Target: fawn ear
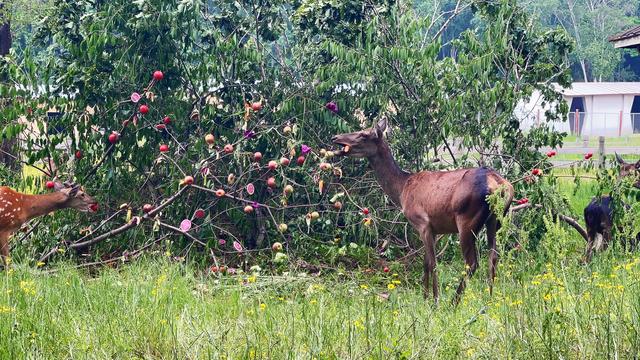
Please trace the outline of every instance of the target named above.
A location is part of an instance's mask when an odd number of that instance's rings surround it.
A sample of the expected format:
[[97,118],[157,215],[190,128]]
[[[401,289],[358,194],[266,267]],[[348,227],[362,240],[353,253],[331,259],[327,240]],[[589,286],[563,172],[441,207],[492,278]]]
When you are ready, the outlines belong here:
[[375,129],[377,134],[379,138],[382,138],[386,129],[387,129],[387,122],[386,118],[382,118],[375,126]]
[[68,197],[71,198],[75,197],[80,189],[81,188],[77,185],[75,185],[71,187],[66,187],[59,191],[63,193]]
[[66,188],[65,184],[58,182],[60,181],[54,180],[54,190],[57,191],[61,191]]

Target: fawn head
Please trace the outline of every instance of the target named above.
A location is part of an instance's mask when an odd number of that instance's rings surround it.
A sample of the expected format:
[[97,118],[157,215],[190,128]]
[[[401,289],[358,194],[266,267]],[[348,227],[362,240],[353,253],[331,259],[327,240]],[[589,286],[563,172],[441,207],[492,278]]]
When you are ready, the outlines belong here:
[[65,207],[72,208],[82,212],[93,212],[97,211],[97,201],[86,193],[82,186],[68,182],[61,183],[57,181],[53,183],[55,191],[62,194],[67,198],[64,202]]
[[386,119],[381,119],[374,127],[360,131],[337,135],[332,138],[333,143],[344,146],[342,149],[337,151],[335,155],[344,156],[348,156],[358,158],[363,158],[375,156],[384,145],[384,132],[387,127],[387,123]]

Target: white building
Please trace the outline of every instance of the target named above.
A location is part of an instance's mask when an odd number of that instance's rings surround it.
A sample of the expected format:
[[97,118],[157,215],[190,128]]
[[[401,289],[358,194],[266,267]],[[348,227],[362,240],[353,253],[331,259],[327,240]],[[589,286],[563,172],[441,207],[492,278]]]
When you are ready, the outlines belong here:
[[[570,111],[565,122],[555,122],[551,124],[555,129],[576,135],[603,136],[624,136],[640,132],[640,82],[595,82],[589,83],[577,82],[572,84],[571,88],[565,89],[554,83],[554,87],[562,94],[569,107]],[[516,111],[516,115],[521,121],[521,127],[525,130],[542,123],[546,121],[544,113],[549,106],[543,106],[541,95],[535,92],[528,103],[521,103]]]

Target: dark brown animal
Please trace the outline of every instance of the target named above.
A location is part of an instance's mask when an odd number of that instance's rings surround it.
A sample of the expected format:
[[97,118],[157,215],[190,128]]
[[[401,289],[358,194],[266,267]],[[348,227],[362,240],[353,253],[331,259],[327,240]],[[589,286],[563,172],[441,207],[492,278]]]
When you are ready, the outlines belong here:
[[423,284],[426,299],[430,280],[432,278],[432,291],[436,303],[439,295],[436,268],[435,235],[458,233],[461,247],[467,268],[466,275],[461,279],[453,302],[458,303],[466,285],[466,278],[472,277],[478,266],[478,256],[476,246],[476,239],[483,226],[486,226],[489,251],[489,287],[491,292],[498,259],[498,253],[496,247],[496,232],[499,226],[496,216],[492,214],[486,198],[500,189],[504,188],[505,200],[505,211],[509,206],[514,194],[512,185],[493,170],[486,168],[471,168],[449,171],[426,171],[411,173],[401,170],[394,160],[389,147],[382,136],[388,124],[382,119],[374,128],[347,134],[338,135],[333,138],[333,142],[344,147],[337,155],[368,159],[383,190],[402,211],[408,220],[419,234],[425,248]]
[[[595,198],[584,208],[584,215],[587,232],[587,243],[584,260],[586,262],[590,261],[594,251],[600,251],[606,249],[610,243],[613,223],[613,218],[611,202],[611,196],[607,195]],[[615,156],[619,167],[619,178],[630,176],[637,176],[640,166],[640,160],[634,164],[625,162],[616,152]],[[631,247],[635,246],[640,238],[640,234],[637,234],[635,241],[630,242]],[[640,179],[633,185],[637,188],[640,188]]]
[[64,183],[55,182],[54,187],[55,191],[53,193],[41,195],[32,195],[20,193],[13,190],[8,187],[0,187],[0,257],[4,265],[9,255],[9,239],[11,235],[20,229],[23,224],[34,218],[59,210],[67,208],[72,208],[82,212],[94,211],[97,202],[83,190],[80,186],[68,183]]

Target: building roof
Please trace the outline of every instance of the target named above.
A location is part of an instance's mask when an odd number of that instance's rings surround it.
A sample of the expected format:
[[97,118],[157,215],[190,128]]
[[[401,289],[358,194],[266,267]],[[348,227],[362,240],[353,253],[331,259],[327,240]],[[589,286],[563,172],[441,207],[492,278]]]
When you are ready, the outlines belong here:
[[610,42],[622,40],[634,37],[636,36],[640,36],[640,25],[635,27],[615,35],[609,37],[609,39],[608,39]]
[[565,96],[575,97],[577,96],[600,95],[640,95],[640,82],[573,82],[570,88],[566,89],[563,88],[557,84],[553,84],[557,90]]
[[628,47],[634,48],[640,46],[640,25],[620,33],[612,36],[608,38],[608,41],[614,43],[614,47],[619,48],[630,48]]

